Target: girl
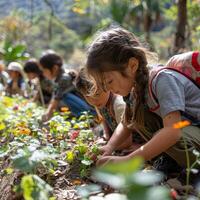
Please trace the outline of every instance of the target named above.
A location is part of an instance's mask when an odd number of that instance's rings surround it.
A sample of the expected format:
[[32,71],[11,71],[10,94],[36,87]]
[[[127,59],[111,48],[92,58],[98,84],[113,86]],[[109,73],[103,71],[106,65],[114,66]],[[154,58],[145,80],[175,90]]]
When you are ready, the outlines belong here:
[[74,71],[65,72],[63,68],[62,69],[63,62],[62,58],[57,54],[53,51],[47,51],[39,60],[44,76],[50,80],[54,80],[54,91],[52,99],[48,107],[47,111],[45,115],[43,115],[43,120],[46,121],[50,118],[53,112],[58,106],[59,103],[61,103],[69,107],[69,108],[73,115],[77,116],[81,114],[81,112],[86,111],[92,111],[92,109],[77,93],[74,86],[73,81],[75,79],[76,75]]
[[22,65],[16,62],[11,62],[8,66],[8,71],[10,79],[8,82],[6,90],[6,94],[9,96],[15,95],[18,94],[23,96],[25,95],[26,85],[24,81],[23,74]]
[[[104,151],[103,157],[99,160],[97,164],[104,164],[108,162],[117,162],[124,161],[136,156],[141,156],[146,160],[150,160],[164,151],[177,162],[181,166],[186,166],[187,162],[186,155],[188,155],[190,165],[194,162],[196,158],[192,151],[195,149],[200,150],[200,128],[198,124],[191,121],[191,125],[181,129],[174,128],[174,125],[182,120],[184,113],[188,114],[200,124],[200,93],[199,88],[183,75],[172,70],[164,70],[157,75],[152,84],[153,91],[160,106],[155,114],[148,109],[153,104],[152,100],[149,96],[148,87],[149,73],[147,57],[154,55],[143,47],[137,38],[131,33],[121,28],[115,28],[101,33],[94,41],[88,49],[88,55],[86,65],[89,74],[95,78],[96,84],[100,85],[105,91],[109,91],[124,96],[126,103],[126,108],[123,120],[118,126],[112,137],[102,151]],[[109,156],[112,152],[118,148],[119,144],[130,135],[133,128],[137,130],[146,140],[146,144],[129,155],[122,157]],[[150,124],[148,119],[151,119]],[[188,154],[185,153],[187,149]]]
[[51,99],[53,91],[53,85],[51,81],[45,78],[41,71],[39,67],[39,65],[36,59],[31,59],[27,61],[24,66],[24,72],[26,73],[29,80],[30,86],[32,90],[32,95],[28,95],[31,96],[33,101],[39,101],[44,107],[44,105],[49,103]]
[[121,120],[121,117],[123,113],[125,106],[123,99],[119,96],[114,95],[110,92],[109,91],[105,92],[101,90],[98,90],[93,96],[89,96],[88,93],[91,87],[92,87],[92,83],[87,76],[84,68],[82,68],[79,73],[76,79],[75,84],[77,90],[83,95],[85,99],[88,103],[96,108],[100,120],[103,117],[105,135],[105,139],[108,140],[114,131],[117,125]]
[[0,92],[4,90],[6,88],[7,84],[7,83],[9,76],[5,70],[4,72],[4,65],[3,61],[0,60]]
[[[98,115],[99,113],[99,118],[103,118],[103,122],[105,137],[106,140],[109,140],[115,130],[117,126],[121,121],[121,119],[123,115],[125,107],[125,102],[124,102],[122,97],[118,95],[114,94],[109,91],[104,91],[100,89],[93,95],[92,96],[88,95],[88,93],[93,84],[91,80],[90,82],[88,78],[84,68],[82,68],[79,73],[79,74],[76,79],[75,85],[77,89],[84,97],[88,103],[96,108]],[[133,148],[138,148],[142,145],[138,144],[143,142],[142,138],[138,137],[136,142],[134,146],[132,144],[132,138],[130,134],[130,137],[126,139],[119,149],[128,148],[132,147]]]

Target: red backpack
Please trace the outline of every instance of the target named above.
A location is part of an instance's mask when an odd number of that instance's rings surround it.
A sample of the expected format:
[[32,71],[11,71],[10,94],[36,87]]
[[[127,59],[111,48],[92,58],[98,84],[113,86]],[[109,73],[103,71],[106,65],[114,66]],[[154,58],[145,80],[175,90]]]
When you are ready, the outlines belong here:
[[150,111],[154,112],[155,111],[159,108],[159,104],[157,99],[152,89],[152,84],[155,77],[162,71],[166,69],[168,69],[176,71],[180,73],[189,79],[199,88],[200,88],[200,52],[194,51],[196,52],[188,52],[173,56],[173,57],[169,59],[169,60],[165,66],[161,66],[155,67],[150,70],[149,81],[149,93],[151,98],[156,106],[150,108]]

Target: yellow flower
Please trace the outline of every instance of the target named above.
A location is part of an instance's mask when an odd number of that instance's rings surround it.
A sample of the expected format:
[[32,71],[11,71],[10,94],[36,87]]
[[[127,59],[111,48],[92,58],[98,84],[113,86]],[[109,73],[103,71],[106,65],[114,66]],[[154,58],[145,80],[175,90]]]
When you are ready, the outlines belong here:
[[72,10],[74,12],[80,14],[84,14],[86,12],[82,9],[77,7],[73,7]]
[[22,121],[17,124],[15,125],[19,128],[26,128],[27,126],[26,122]]
[[2,122],[0,122],[0,131],[6,128],[6,125]]

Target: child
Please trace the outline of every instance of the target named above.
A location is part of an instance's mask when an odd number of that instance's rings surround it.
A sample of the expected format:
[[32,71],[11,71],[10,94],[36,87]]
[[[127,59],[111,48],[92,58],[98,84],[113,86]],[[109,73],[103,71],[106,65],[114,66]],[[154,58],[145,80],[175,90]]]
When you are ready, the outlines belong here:
[[6,94],[9,96],[15,95],[18,94],[24,96],[26,88],[26,85],[23,76],[23,72],[21,64],[20,64],[17,62],[11,62],[8,66],[8,71],[10,79],[8,82],[6,90]]
[[[149,96],[148,87],[149,74],[147,57],[153,54],[143,47],[136,37],[131,33],[121,28],[113,28],[113,29],[103,32],[96,38],[89,48],[86,65],[89,74],[93,76],[97,84],[101,86],[105,91],[109,91],[124,96],[126,103],[126,107],[123,122],[119,124],[115,132],[107,144],[102,150],[105,154],[100,159],[97,164],[104,164],[108,162],[118,162],[127,160],[136,156],[141,156],[146,160],[150,160],[163,152],[167,153],[171,157],[181,166],[186,167],[188,161],[191,165],[197,157],[191,152],[195,149],[200,151],[200,118],[200,90],[193,82],[180,73],[169,69],[161,71],[154,80],[152,86],[153,91],[158,101],[160,106],[156,112],[150,112],[149,107],[152,106],[152,100]],[[118,148],[122,141],[130,135],[133,128],[137,130],[147,141],[143,146],[125,157],[119,157],[111,156],[112,152]],[[191,121],[191,125],[181,129],[172,127],[183,119],[184,113],[192,116],[195,122]],[[187,146],[188,155],[185,148],[185,142]],[[152,123],[147,123],[149,118]],[[189,160],[186,159],[187,155]]]
[[[87,76],[87,75],[84,68],[82,68],[79,73],[79,74],[76,79],[75,84],[75,85],[77,89],[84,97],[88,103],[96,108],[97,112],[100,116],[99,117],[103,118],[103,123],[105,135],[105,140],[109,140],[115,130],[117,126],[121,121],[121,119],[123,115],[125,107],[125,102],[124,102],[122,97],[118,95],[114,94],[109,91],[105,91],[98,89],[98,91],[93,95],[92,96],[88,95],[88,93],[93,84],[92,83]],[[138,140],[133,142],[138,142],[137,144],[135,143],[133,147],[132,138],[130,134],[130,137],[126,139],[122,145],[121,144],[119,149],[128,148],[139,148],[140,144],[138,143],[143,142],[142,138],[137,138]]]
[[9,76],[5,70],[4,72],[4,65],[3,61],[0,61],[0,91],[2,91],[6,88],[8,79],[9,79]]
[[92,96],[87,95],[89,90],[92,86],[92,82],[88,81],[88,77],[86,75],[84,68],[82,68],[79,73],[76,79],[75,84],[76,88],[84,97],[88,103],[96,108],[98,115],[99,113],[99,118],[103,117],[103,119],[105,131],[106,140],[108,140],[114,131],[117,126],[117,124],[121,121],[121,117],[124,111],[125,105],[125,104],[121,96],[112,94],[110,91],[105,92],[100,90],[97,92]]
[[63,63],[63,61],[61,57],[53,51],[47,51],[39,60],[44,76],[50,80],[53,80],[55,85],[54,86],[54,91],[52,99],[49,105],[46,113],[43,117],[43,120],[46,121],[50,118],[53,112],[58,106],[61,102],[61,100],[64,105],[68,106],[73,115],[77,116],[81,114],[81,112],[86,111],[92,111],[92,108],[79,96],[78,96],[74,86],[73,82],[76,76],[75,72],[71,71],[67,72],[66,73],[62,67]]
[[40,69],[38,63],[35,59],[31,59],[27,61],[24,66],[24,72],[26,73],[29,80],[30,86],[32,90],[32,95],[28,95],[31,96],[33,101],[38,101],[38,99],[43,106],[49,103],[51,99],[53,91],[53,86],[52,82],[44,77],[41,70]]

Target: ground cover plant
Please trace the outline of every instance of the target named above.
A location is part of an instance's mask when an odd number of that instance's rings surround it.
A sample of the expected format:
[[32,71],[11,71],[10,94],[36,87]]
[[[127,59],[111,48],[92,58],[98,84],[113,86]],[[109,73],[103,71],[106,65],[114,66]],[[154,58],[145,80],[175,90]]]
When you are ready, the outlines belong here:
[[[96,198],[107,199],[132,199],[137,200],[141,199],[145,200],[158,199],[162,200],[179,199],[186,199],[190,197],[185,194],[181,197],[177,192],[165,184],[163,174],[150,170],[144,170],[144,164],[141,158],[136,158],[126,163],[118,165],[109,165],[94,171],[95,161],[99,154],[99,146],[96,141],[99,139],[99,132],[96,128],[98,123],[95,120],[89,113],[85,112],[78,118],[73,117],[67,107],[61,108],[60,112],[56,112],[48,122],[44,123],[41,121],[41,117],[44,112],[43,108],[20,97],[10,98],[2,95],[0,98],[0,200],[14,200],[18,199],[33,200],[74,199],[92,199]],[[196,165],[199,161],[199,152],[194,152],[197,157]],[[193,195],[192,199],[199,199]],[[197,190],[196,196],[199,194]]]

